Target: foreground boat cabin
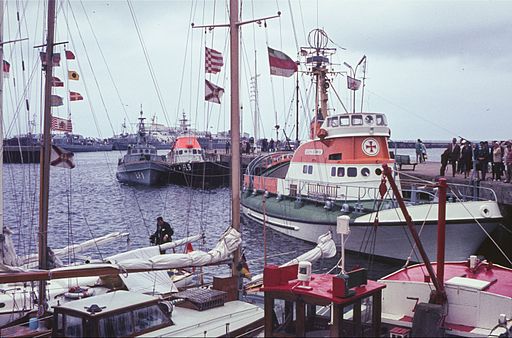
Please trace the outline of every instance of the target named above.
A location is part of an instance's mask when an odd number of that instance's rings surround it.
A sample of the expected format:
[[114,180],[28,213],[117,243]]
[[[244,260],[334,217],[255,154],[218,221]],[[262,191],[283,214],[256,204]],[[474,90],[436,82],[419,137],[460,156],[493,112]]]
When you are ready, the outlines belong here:
[[135,336],[150,332],[173,324],[171,319],[172,305],[167,302],[163,302],[152,296],[124,291],[116,291],[111,293],[67,303],[63,305],[54,307],[53,337],[89,337],[94,336],[98,337]]

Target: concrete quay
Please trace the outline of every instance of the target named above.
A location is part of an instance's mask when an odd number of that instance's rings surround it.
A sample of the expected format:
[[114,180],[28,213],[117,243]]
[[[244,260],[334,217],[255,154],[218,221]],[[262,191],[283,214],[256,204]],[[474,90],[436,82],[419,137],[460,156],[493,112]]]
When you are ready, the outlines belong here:
[[[480,186],[492,189],[496,194],[497,200],[502,210],[502,213],[512,216],[512,183],[504,183],[502,177],[502,181],[492,181],[492,173],[487,173],[485,181],[475,182],[471,180],[471,173],[468,178],[464,178],[464,174],[456,174],[454,178],[452,175],[452,166],[448,164],[444,178],[445,177],[448,183],[467,184],[471,185],[473,183],[479,184]],[[400,178],[406,180],[412,176],[433,182],[436,182],[440,177],[440,172],[441,162],[427,162],[417,164],[414,171],[404,167],[400,173]]]

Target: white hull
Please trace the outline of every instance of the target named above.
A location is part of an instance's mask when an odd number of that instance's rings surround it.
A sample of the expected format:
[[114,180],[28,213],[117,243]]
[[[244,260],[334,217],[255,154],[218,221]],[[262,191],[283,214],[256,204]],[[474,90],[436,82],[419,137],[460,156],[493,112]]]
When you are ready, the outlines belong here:
[[[345,248],[350,251],[361,252],[378,256],[404,260],[411,256],[412,245],[413,241],[402,216],[397,210],[393,209],[379,213],[379,225],[376,229],[373,224],[373,217],[366,215],[356,219],[351,226],[351,232],[346,241]],[[446,243],[450,243],[446,248],[446,260],[464,260],[476,251],[486,237],[485,231],[472,219],[463,219],[457,215],[447,216],[446,234]],[[314,224],[267,216],[266,221],[267,226],[286,235],[306,241],[315,243],[318,236],[328,231],[336,235],[336,224]],[[437,223],[432,222],[426,223],[422,228],[423,220],[431,218],[422,213],[423,208],[413,209],[411,215],[426,251],[431,260],[436,260]],[[263,223],[263,216],[260,212],[242,206],[242,212],[248,218],[261,224]],[[497,225],[498,218],[481,218],[479,221],[482,227],[489,233],[493,231]],[[421,261],[421,257],[412,253],[411,261]],[[494,202],[485,202],[490,209],[494,208]],[[340,236],[334,236],[337,245],[340,245]],[[450,209],[450,205],[447,205],[447,215],[453,214]],[[435,213],[431,210],[429,214],[437,216],[437,209]],[[472,203],[482,203],[480,202],[468,202]]]

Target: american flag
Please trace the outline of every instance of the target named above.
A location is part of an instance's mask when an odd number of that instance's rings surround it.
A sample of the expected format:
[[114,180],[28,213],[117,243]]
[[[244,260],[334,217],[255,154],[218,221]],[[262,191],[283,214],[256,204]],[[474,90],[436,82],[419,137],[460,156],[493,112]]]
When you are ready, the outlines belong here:
[[211,49],[207,47],[204,48],[206,48],[205,57],[205,72],[208,73],[213,73],[215,74],[221,71],[223,64],[224,66],[222,53],[219,52],[213,49]]
[[58,117],[52,116],[52,122],[51,129],[57,131],[73,132],[72,131],[72,123],[71,119],[66,119]]

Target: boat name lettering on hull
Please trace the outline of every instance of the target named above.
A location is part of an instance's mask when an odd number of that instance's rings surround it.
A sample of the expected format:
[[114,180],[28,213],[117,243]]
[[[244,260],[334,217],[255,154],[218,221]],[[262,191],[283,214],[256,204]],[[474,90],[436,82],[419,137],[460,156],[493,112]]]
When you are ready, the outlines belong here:
[[322,155],[323,153],[323,149],[305,149],[305,155],[311,155],[315,156]]

